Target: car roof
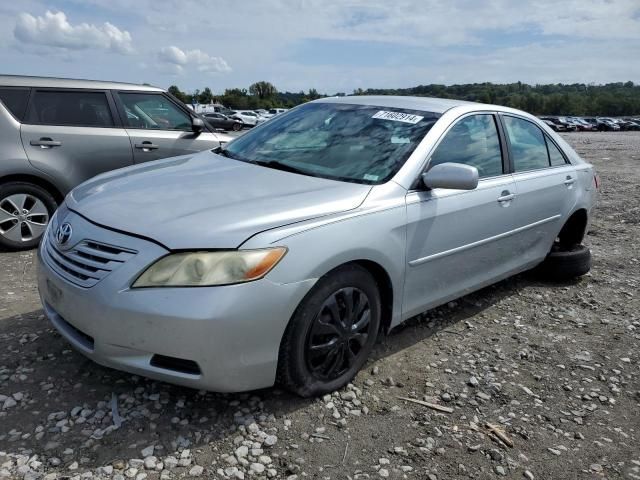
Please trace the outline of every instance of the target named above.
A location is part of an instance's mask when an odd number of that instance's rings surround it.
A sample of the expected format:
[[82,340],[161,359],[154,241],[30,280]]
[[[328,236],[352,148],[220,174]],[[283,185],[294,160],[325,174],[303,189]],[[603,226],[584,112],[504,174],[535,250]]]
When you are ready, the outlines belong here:
[[[377,96],[363,96],[329,97],[313,101],[319,103],[335,103],[365,105],[370,105],[382,107],[403,108],[437,113],[441,114],[452,108],[460,106],[481,105],[477,103],[460,100],[436,98],[430,97],[400,96],[387,96],[383,95]],[[497,109],[503,107],[491,106]]]
[[0,75],[0,86],[30,87],[53,88],[70,88],[93,89],[108,89],[125,90],[146,91],[161,92],[165,90],[153,86],[127,83],[108,81],[102,81],[79,79],[29,76],[5,75]]

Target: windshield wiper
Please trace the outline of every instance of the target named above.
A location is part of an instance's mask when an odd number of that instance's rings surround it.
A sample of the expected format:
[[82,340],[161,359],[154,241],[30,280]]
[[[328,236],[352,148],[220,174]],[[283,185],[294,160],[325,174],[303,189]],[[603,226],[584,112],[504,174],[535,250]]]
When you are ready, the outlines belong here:
[[224,156],[228,158],[237,159],[232,153],[221,147],[217,147],[219,148],[214,149],[214,153],[218,154],[219,155]]
[[260,160],[256,160],[251,162],[252,163],[262,166],[288,172],[301,174],[306,175],[310,175],[309,172],[281,162],[276,160],[264,161]]

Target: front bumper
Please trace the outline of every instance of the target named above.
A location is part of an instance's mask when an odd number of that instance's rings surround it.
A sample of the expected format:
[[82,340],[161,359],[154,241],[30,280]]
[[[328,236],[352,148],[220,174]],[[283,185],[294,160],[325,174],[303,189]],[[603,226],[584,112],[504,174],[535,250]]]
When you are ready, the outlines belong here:
[[149,241],[110,231],[96,226],[72,212],[65,211],[63,219],[57,219],[57,223],[69,222],[80,235],[72,243],[86,239],[125,247],[138,253],[89,288],[73,284],[61,275],[46,250],[46,241],[54,241],[49,235],[38,250],[38,286],[46,315],[59,332],[79,351],[99,364],[156,379],[195,388],[222,392],[243,391],[268,387],[274,384],[280,343],[285,328],[296,307],[313,284],[313,280],[287,284],[277,284],[265,279],[244,284],[220,287],[131,289],[129,285],[149,264],[167,253],[165,249]]

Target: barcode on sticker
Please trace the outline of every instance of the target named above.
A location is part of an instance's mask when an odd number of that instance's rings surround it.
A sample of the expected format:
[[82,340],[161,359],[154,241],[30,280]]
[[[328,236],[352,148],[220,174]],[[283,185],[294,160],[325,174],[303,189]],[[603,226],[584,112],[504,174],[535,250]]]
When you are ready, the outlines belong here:
[[412,124],[416,124],[421,121],[425,117],[412,114],[405,113],[399,112],[383,111],[379,111],[373,115],[372,118],[377,119],[396,121]]

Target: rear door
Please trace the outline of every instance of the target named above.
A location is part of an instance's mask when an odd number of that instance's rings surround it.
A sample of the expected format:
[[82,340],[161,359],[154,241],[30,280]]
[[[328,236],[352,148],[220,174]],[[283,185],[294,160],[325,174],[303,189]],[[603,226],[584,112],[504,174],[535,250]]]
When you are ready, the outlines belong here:
[[128,166],[134,163],[129,139],[116,114],[110,92],[103,90],[56,89],[41,89],[37,88],[32,91],[24,122],[21,128],[21,139],[29,161],[36,168],[60,180],[61,184],[69,190],[83,181],[103,172]]
[[502,114],[501,118],[506,134],[512,169],[517,191],[513,205],[518,224],[518,233],[514,236],[518,241],[514,244],[518,254],[527,262],[534,262],[545,257],[550,250],[555,238],[576,202],[577,173],[574,168],[552,139],[530,120],[513,115]]
[[206,130],[196,134],[192,129],[192,117],[190,113],[161,92],[141,92],[119,91],[116,96],[120,116],[128,134],[133,148],[134,162],[139,163],[162,158],[194,153],[220,146],[219,141],[215,134]]

